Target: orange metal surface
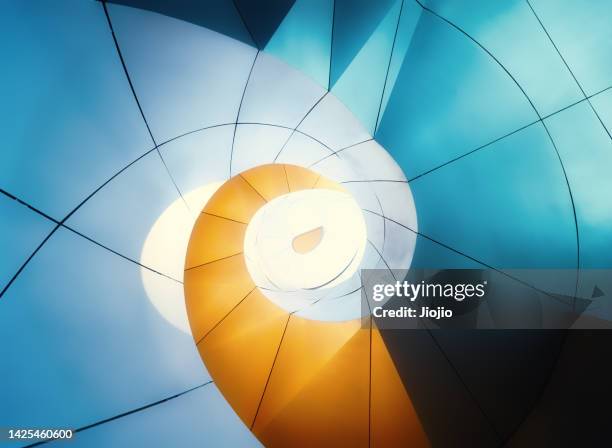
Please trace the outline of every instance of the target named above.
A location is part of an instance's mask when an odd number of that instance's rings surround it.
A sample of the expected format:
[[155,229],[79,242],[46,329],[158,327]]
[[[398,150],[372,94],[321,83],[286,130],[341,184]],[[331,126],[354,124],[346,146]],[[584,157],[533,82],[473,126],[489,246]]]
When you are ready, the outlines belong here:
[[289,314],[269,301],[259,290],[255,289],[216,327],[197,346],[209,372],[220,390],[247,426],[252,424],[258,406],[285,328]]
[[[201,212],[194,226],[189,243],[189,250],[186,256],[185,269],[189,269],[199,265],[240,253],[243,251],[244,234],[248,225],[240,223],[228,219],[202,213]],[[224,235],[224,238],[220,238],[219,235]]]

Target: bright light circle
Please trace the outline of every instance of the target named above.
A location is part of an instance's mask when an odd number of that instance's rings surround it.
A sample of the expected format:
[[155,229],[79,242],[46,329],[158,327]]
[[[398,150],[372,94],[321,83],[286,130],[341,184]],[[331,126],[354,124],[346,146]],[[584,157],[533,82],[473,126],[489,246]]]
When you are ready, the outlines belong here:
[[[361,209],[349,193],[324,189],[314,189],[295,192],[279,196],[259,209],[249,224],[245,235],[244,250],[247,267],[255,283],[263,290],[294,291],[305,290],[316,291],[337,285],[350,278],[360,265],[367,241],[367,230]],[[287,310],[289,305],[275,295],[270,295],[271,300]],[[306,242],[303,251],[295,247],[300,238],[312,239]]]
[[[178,279],[182,279],[185,261],[185,256],[191,232],[200,211],[222,184],[222,182],[214,182],[203,186],[188,193],[183,196],[185,200],[179,198],[169,205],[158,218],[149,232],[143,246],[140,258],[141,264],[145,266],[159,266],[161,260],[168,269],[168,273]],[[188,334],[191,333],[186,311],[184,298],[181,287],[180,294],[174,295],[168,294],[167,290],[161,289],[148,270],[141,268],[141,275],[142,282],[149,300],[163,318],[178,329]],[[190,212],[186,207],[185,202],[194,210]]]

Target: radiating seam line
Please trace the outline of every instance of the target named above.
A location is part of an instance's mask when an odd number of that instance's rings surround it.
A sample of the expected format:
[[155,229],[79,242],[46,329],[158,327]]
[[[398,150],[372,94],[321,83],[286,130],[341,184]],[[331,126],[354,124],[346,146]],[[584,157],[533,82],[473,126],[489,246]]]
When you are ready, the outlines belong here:
[[[435,337],[431,329],[424,325],[425,329],[440,352],[450,367],[461,384],[489,425],[500,443],[503,441],[503,437],[499,432],[494,423],[484,409],[476,396],[466,382],[455,365]],[[424,321],[421,317],[419,320]]]
[[230,309],[218,322],[197,341],[196,346],[197,346],[223,322],[228,317],[246,300],[246,298],[250,296],[257,287],[255,286]]
[[185,269],[185,271],[189,271],[192,270],[215,263],[221,261],[226,260],[230,258],[235,257],[242,254],[242,250],[241,252],[213,260],[194,266]]
[[273,160],[273,163],[276,163],[279,157],[295,133],[298,132],[302,134],[307,135],[333,152],[333,150],[323,143],[314,137],[304,133],[304,132],[297,130],[300,126],[309,115],[319,104],[327,95],[330,92],[326,91],[308,110],[305,114],[300,120],[294,128],[286,127],[287,129],[291,129],[292,131],[287,138]]
[[413,229],[393,219],[368,209],[362,209],[363,211],[374,214],[398,225],[415,234],[449,250],[473,261],[491,270],[525,286],[554,300],[566,305],[567,303],[563,301],[558,297],[546,291],[540,289],[518,278],[513,276],[506,272],[473,257],[431,237]]
[[395,31],[388,63],[380,101],[377,114],[373,135],[377,135],[376,134],[378,127],[382,105],[386,90],[388,81],[389,74],[395,48],[398,32],[405,0],[402,0],[401,3]]
[[577,251],[576,252],[576,286],[574,296],[574,303],[578,288],[579,275],[578,271],[580,268],[580,242],[577,213],[569,179],[563,161],[553,138],[535,105],[520,83],[516,79],[512,74],[488,49],[472,36],[460,27],[422,4],[419,0],[415,0],[422,8],[440,19],[467,37],[498,64],[510,78],[520,90],[531,106],[545,130],[552,144],[561,166],[562,171],[565,179],[572,207],[572,211],[574,216]]
[[100,247],[120,257],[141,267],[175,282],[182,284],[183,282],[173,277],[156,270],[114,250],[107,246],[66,225],[62,223],[62,227]]
[[333,156],[338,156],[338,154],[344,151],[355,147],[374,140],[373,138],[368,138],[368,139],[346,146],[334,151],[333,152],[314,162],[309,165],[308,168],[310,168]]
[[286,183],[288,191],[289,192],[291,192],[291,189],[289,183],[287,171],[286,169],[286,165],[282,164],[284,165],[282,165],[285,176]]
[[287,318],[279,344],[276,352],[263,390],[254,416],[253,421],[250,427],[251,430],[253,430],[254,426],[262,404],[266,392],[279,354],[292,314],[289,314]]
[[329,64],[328,79],[328,83],[327,90],[330,91],[332,87],[331,82],[332,72],[332,68],[334,36],[335,23],[336,7],[336,0],[333,0],[332,11],[331,31],[330,40]]
[[263,201],[267,203],[268,202],[266,198],[247,180],[242,174],[239,174],[240,178],[242,178],[260,197]]
[[[133,414],[150,408],[164,403],[213,383],[213,379],[179,393],[154,402],[108,418],[81,427],[72,431],[75,434],[92,428]],[[29,448],[39,446],[59,439],[46,439],[24,447],[25,448]]]
[[2,298],[6,292],[25,268],[29,262],[57,230],[61,226],[58,223],[51,231],[42,241],[30,255],[11,278],[7,284],[3,288],[0,292],[0,298]]
[[[447,362],[457,378],[464,388],[466,392],[477,408],[483,416],[485,420],[491,427],[499,441],[503,440],[502,436],[499,433],[493,422],[485,412],[479,401],[463,379],[458,370],[454,364],[447,355],[446,353],[433,335],[431,329],[426,324],[426,320],[419,318],[420,321],[438,349]],[[390,268],[384,257],[381,254],[381,258],[395,280],[398,280],[394,273]]]
[[255,47],[255,48],[259,49],[259,45],[247,24],[241,11],[236,2],[236,0],[232,0],[233,5],[237,12],[243,25],[248,33]]
[[147,120],[143,109],[137,95],[124,59],[115,33],[105,0],[102,0],[102,4],[116,50],[125,75],[134,99],[140,112],[142,118],[145,124],[156,151],[172,183],[188,210],[190,210],[189,206],[185,200],[161,153]]
[[234,128],[232,139],[230,154],[229,169],[229,176],[231,179],[232,175],[233,153],[234,153],[235,141],[238,124],[243,103],[255,65],[257,61],[260,52],[258,49],[253,60],[241,97],[236,117],[236,122]]
[[1,193],[14,200],[20,204],[30,209],[41,216],[51,221],[56,224],[56,226],[24,263],[3,289],[0,293],[0,297],[2,297],[6,291],[29,262],[42,246],[60,227],[64,228],[110,252],[126,260],[136,264],[143,268],[174,281],[182,284],[182,282],[170,276],[156,270],[122,254],[79,232],[67,225],[63,221],[58,221],[22,200],[0,188],[0,193]]
[[[439,169],[476,152],[486,148],[491,145],[498,142],[503,139],[523,130],[551,117],[587,100],[585,99],[581,99],[570,104],[539,119],[534,121],[493,140],[474,149],[460,155],[431,169],[417,175],[405,181],[401,180],[385,179],[357,180],[352,180],[340,182],[341,183],[377,182],[388,182],[409,183],[415,180]],[[589,96],[589,99],[594,97],[611,89],[612,89],[612,85]]]
[[215,214],[206,211],[202,211],[201,214],[202,214],[218,218],[234,222],[240,224],[247,225],[249,224],[238,220]]
[[566,67],[569,72],[586,100],[610,139],[612,139],[612,136],[584,90],[581,85],[574,73],[560,51],[560,50],[554,41],[546,28],[538,15],[535,11],[529,0],[526,0],[526,2],[543,30],[551,43],[555,49],[558,55]]

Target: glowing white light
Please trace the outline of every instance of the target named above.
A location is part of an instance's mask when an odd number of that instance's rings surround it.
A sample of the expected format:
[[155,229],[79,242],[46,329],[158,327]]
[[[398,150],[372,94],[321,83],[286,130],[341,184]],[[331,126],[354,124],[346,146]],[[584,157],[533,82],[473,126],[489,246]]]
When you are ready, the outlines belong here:
[[[222,182],[215,182],[203,186],[184,195],[185,201],[179,198],[167,207],[154,224],[148,234],[141,252],[140,263],[145,266],[158,265],[158,260],[164,260],[164,265],[169,266],[170,272],[176,279],[181,280],[183,275],[186,251],[191,233],[199,212],[222,184]],[[141,277],[147,296],[160,315],[177,328],[186,333],[191,333],[186,312],[184,297],[181,289],[179,294],[171,294],[167,290],[161,289],[148,270],[141,268]],[[192,208],[192,213],[187,209],[185,202]]]
[[[298,191],[277,197],[259,209],[247,227],[244,244],[244,250],[247,267],[254,281],[272,301],[285,309],[292,311],[302,303],[306,305],[321,297],[320,290],[334,287],[351,277],[360,265],[367,241],[366,225],[360,208],[350,194],[326,189]],[[309,239],[304,250],[296,250],[296,240],[302,237]],[[289,292],[301,292],[301,294],[267,294],[267,290]],[[291,301],[282,298],[291,296]]]

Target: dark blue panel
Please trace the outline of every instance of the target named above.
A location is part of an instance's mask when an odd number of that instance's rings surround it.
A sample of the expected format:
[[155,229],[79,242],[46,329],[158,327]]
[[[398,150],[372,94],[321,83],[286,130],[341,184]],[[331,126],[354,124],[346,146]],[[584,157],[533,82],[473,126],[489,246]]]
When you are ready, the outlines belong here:
[[244,25],[236,8],[231,0],[174,0],[170,1],[164,0],[110,0],[109,3],[116,3],[157,12],[161,14],[190,22],[213,30],[229,36],[251,45],[255,45]]
[[257,1],[247,0],[236,0],[235,2],[247,27],[256,43],[259,49],[263,49],[293,5],[296,0],[261,0]]

